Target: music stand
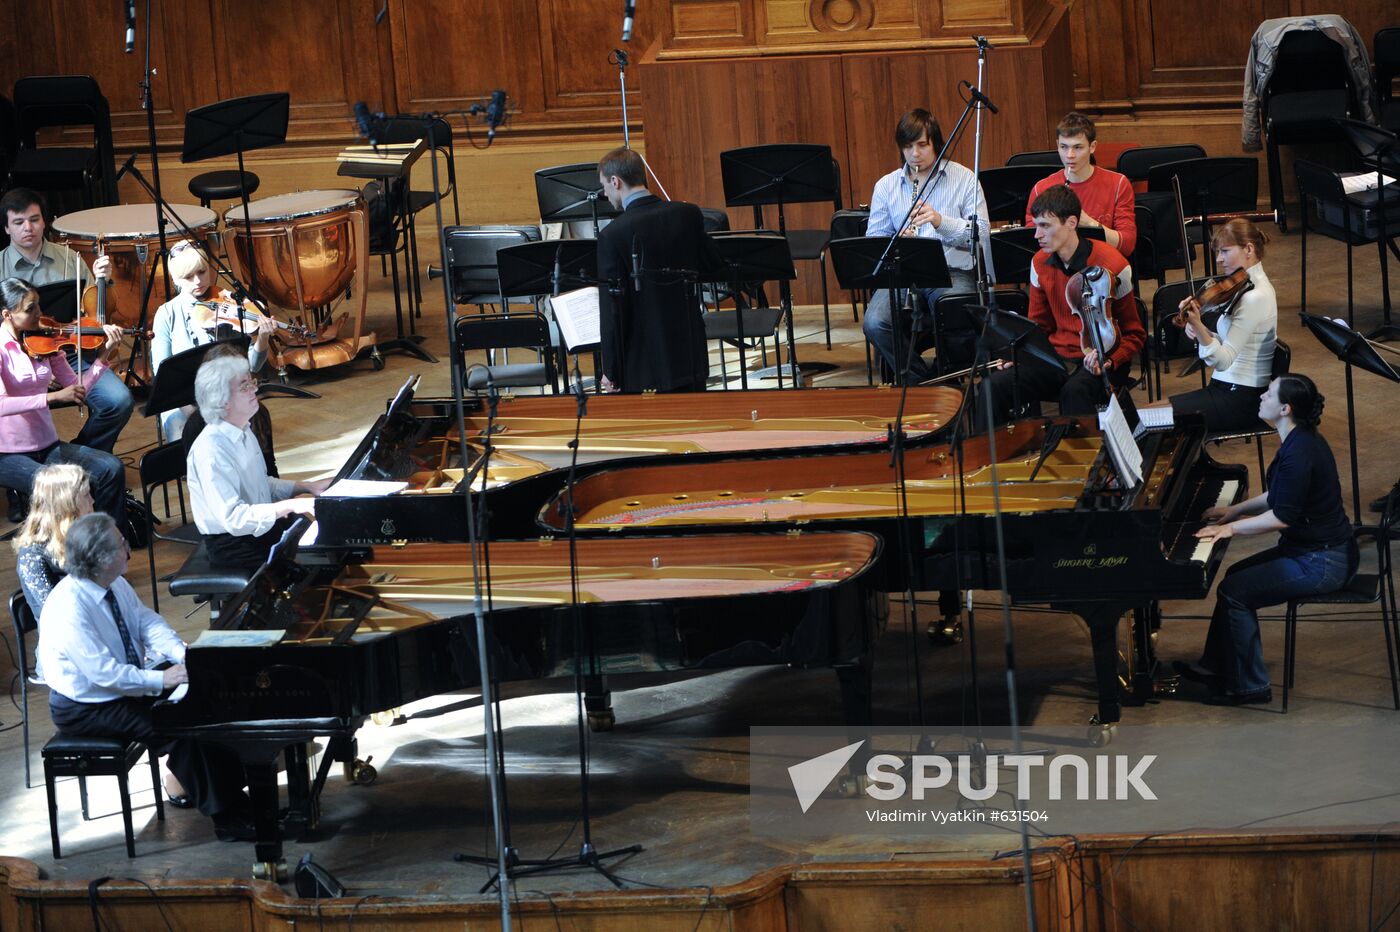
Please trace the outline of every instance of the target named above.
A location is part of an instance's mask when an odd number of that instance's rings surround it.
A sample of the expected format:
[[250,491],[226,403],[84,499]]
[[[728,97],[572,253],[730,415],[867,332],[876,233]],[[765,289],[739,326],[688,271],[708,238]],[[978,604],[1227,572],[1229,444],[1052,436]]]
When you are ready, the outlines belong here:
[[1183,217],[1197,220],[1201,225],[1208,275],[1216,274],[1214,256],[1208,245],[1211,239],[1209,215],[1220,213],[1251,212],[1257,209],[1259,165],[1253,157],[1204,157],[1160,164],[1149,169],[1149,191],[1171,192],[1173,175],[1180,180]]
[[[790,281],[796,277],[788,240],[780,235],[767,231],[725,232],[708,234],[716,256],[721,260],[717,267],[703,270],[701,274],[713,284],[726,283],[735,302],[734,313],[717,311],[705,314],[707,339],[733,340],[739,351],[742,389],[748,389],[746,345],[745,339],[750,336],[764,338],[774,336],[783,314],[783,308],[744,308],[743,284],[758,284],[768,281]],[[789,365],[794,384],[800,383],[801,374],[795,362],[795,349],[789,337]],[[775,348],[777,386],[783,387],[782,362]],[[727,380],[723,351],[721,351],[722,376]]]
[[[838,282],[844,290],[873,290],[884,288],[890,290],[892,330],[895,340],[895,355],[897,362],[902,356],[902,329],[895,313],[898,306],[898,291],[911,288],[926,289],[951,287],[951,280],[940,241],[934,238],[897,236],[893,237],[855,237],[833,240],[829,246],[829,254]],[[896,369],[895,378],[901,380],[905,378],[904,367],[908,361],[904,360]]]
[[198,370],[207,355],[216,347],[231,343],[238,344],[245,354],[250,343],[249,337],[245,335],[236,335],[231,338],[199,345],[168,357],[154,373],[147,398],[142,410],[143,416],[150,417],[182,406],[195,404],[194,382]]
[[[779,236],[787,237],[785,206],[792,203],[829,202],[834,200],[836,182],[834,164],[829,146],[814,144],[771,144],[728,150],[720,153],[721,176],[727,207],[749,206],[753,208],[755,227],[763,227],[762,208],[767,204],[777,204]],[[801,387],[800,374],[791,353],[795,340],[790,280],[779,280],[780,302],[786,313],[790,358],[795,386]]]
[[604,196],[597,163],[578,163],[541,169],[534,174],[541,223],[569,222],[591,220],[594,239],[599,235],[599,218],[619,216],[620,212]]
[[76,279],[67,279],[36,286],[38,306],[41,314],[63,323],[72,322],[78,315],[78,284]]
[[1011,353],[1013,410],[1020,413],[1019,382],[1019,362],[1022,351],[1029,357],[1063,371],[1066,363],[1055,351],[1047,336],[1037,323],[1024,316],[999,309],[977,305],[967,305],[962,309],[982,327],[986,344],[986,357],[990,359],[993,354],[1009,349]]
[[1042,165],[1017,165],[985,168],[977,176],[986,200],[989,220],[993,222],[1004,221],[1023,223],[1026,215],[1030,194],[1036,184],[1047,176],[1047,167]]
[[[1360,333],[1340,321],[1300,311],[1301,321],[1323,346],[1345,364],[1349,448],[1351,459],[1351,474],[1355,520],[1357,527],[1361,524],[1361,504],[1360,500],[1352,368],[1356,366],[1390,381],[1400,383],[1400,373],[1377,354],[1377,346]],[[1397,352],[1386,347],[1387,352]]]
[[[1379,176],[1400,177],[1400,142],[1395,133],[1357,120],[1340,119],[1335,122],[1367,170],[1375,170]],[[1400,338],[1400,328],[1392,323],[1387,248],[1400,257],[1393,235],[1389,235],[1393,224],[1387,220],[1387,201],[1394,207],[1394,188],[1379,183],[1376,188],[1353,195],[1353,199],[1362,202],[1362,209],[1369,205],[1364,202],[1373,199],[1376,212],[1377,243],[1380,260],[1384,323],[1369,335],[1371,339],[1386,341]]]
[[[587,238],[570,240],[534,241],[498,249],[496,255],[499,293],[503,301],[511,297],[536,297],[542,295],[557,295],[563,292],[598,284],[596,239]],[[565,348],[561,339],[559,349],[560,370],[568,374],[567,357],[569,352],[591,351],[594,357],[595,374],[600,368],[597,344]]]
[[1040,250],[1035,238],[1035,228],[1025,226],[1005,228],[992,231],[989,237],[990,245],[990,255],[998,284],[1028,284],[1030,280],[1030,268],[1035,255]]
[[[184,164],[232,154],[236,154],[239,177],[239,190],[245,228],[251,226],[248,194],[244,180],[244,156],[246,152],[285,143],[289,120],[290,96],[286,91],[224,100],[188,111],[186,115],[181,159]],[[255,299],[259,298],[256,250],[250,248],[248,252],[249,262],[249,291]]]

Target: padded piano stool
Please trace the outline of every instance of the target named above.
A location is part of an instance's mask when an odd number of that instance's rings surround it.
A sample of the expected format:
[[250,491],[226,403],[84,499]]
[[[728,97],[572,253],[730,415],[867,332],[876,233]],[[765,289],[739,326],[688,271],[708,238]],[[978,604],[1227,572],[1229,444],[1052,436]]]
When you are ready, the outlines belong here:
[[176,573],[169,580],[169,590],[174,597],[194,596],[197,601],[208,601],[211,622],[218,617],[222,603],[245,589],[253,573],[213,567],[210,563],[206,545],[201,542]]
[[[57,819],[55,780],[60,777],[78,777],[83,820],[90,820],[86,779],[95,776],[117,776],[119,784],[127,854],[131,859],[135,856],[131,806],[127,776],[130,770],[148,750],[146,744],[113,738],[93,737],[73,737],[57,734],[46,743],[42,750],[53,855],[56,860],[61,858]],[[152,752],[149,757],[157,819],[164,821],[162,786],[156,754]]]

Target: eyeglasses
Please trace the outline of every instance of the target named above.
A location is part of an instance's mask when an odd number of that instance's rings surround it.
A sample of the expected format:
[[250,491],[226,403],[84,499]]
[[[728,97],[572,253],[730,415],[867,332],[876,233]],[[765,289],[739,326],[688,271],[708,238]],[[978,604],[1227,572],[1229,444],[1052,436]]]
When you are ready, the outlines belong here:
[[198,244],[195,241],[185,240],[177,243],[169,248],[170,255],[174,255],[185,251],[198,248]]

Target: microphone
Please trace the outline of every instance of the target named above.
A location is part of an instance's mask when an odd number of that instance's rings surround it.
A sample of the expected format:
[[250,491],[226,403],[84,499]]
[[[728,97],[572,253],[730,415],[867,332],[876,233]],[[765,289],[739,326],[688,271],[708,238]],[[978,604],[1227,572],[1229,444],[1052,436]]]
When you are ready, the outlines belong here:
[[636,7],[635,0],[625,0],[624,11],[624,18],[621,39],[624,43],[630,42],[632,34]]
[[116,173],[114,177],[114,182],[119,180],[128,172],[133,168],[138,153],[133,153]]
[[368,140],[371,146],[376,146],[377,142],[375,137],[374,126],[370,111],[362,100],[353,104],[353,112],[356,122],[359,136]]
[[488,127],[487,139],[489,144],[493,140],[497,130],[505,121],[507,117],[507,94],[504,90],[498,89],[493,91],[486,112]]
[[968,81],[964,80],[961,84],[968,89],[973,100],[986,107],[993,114],[999,114],[999,109],[985,95]]
[[127,55],[133,53],[135,44],[136,6],[135,0],[125,0],[125,45],[124,50]]
[[640,292],[642,285],[642,275],[639,254],[635,236],[632,241],[631,261],[632,271],[632,279],[634,291]]

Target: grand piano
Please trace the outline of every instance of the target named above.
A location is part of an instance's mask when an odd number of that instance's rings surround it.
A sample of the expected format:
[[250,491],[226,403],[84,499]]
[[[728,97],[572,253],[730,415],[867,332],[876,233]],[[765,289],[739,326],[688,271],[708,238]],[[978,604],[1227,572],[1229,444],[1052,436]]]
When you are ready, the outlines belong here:
[[[576,399],[566,396],[505,396],[495,407],[483,396],[466,399],[469,469],[461,465],[454,407],[450,399],[414,399],[416,377],[408,381],[343,464],[336,479],[403,483],[403,489],[368,497],[322,496],[316,501],[317,543],[331,545],[468,540],[463,502],[464,475],[482,463],[483,439],[489,431],[493,447],[485,469],[472,476],[473,487],[488,492],[477,504],[491,514],[485,533],[494,538],[536,537],[538,506],[565,483],[577,412]],[[883,387],[814,389],[798,392],[749,390],[687,394],[590,395],[581,428],[578,475],[586,475],[618,459],[642,462],[742,457],[775,450],[813,452],[871,448],[885,444],[900,401],[899,391]],[[915,446],[936,440],[956,415],[962,394],[947,387],[922,387],[909,390],[904,421],[905,442]]]
[[[1182,419],[1171,432],[1147,432],[1136,440],[1143,459],[1143,482],[1130,488],[1120,480],[1095,420],[1045,417],[998,429],[994,457],[985,435],[966,440],[960,456],[942,446],[907,451],[902,491],[889,453],[762,458],[757,460],[637,466],[619,463],[580,479],[572,491],[576,527],[579,534],[732,532],[736,530],[860,530],[879,534],[887,544],[875,580],[887,590],[1005,590],[1015,603],[1045,603],[1079,614],[1090,628],[1099,703],[1096,725],[1119,722],[1122,701],[1143,702],[1154,692],[1157,663],[1147,624],[1136,625],[1127,673],[1120,679],[1116,624],[1125,613],[1162,599],[1200,599],[1208,594],[1228,542],[1200,542],[1193,536],[1207,507],[1236,503],[1246,496],[1247,469],[1215,462],[1204,448],[1205,430],[1201,421]],[[569,491],[563,490],[543,508],[540,524],[553,533],[563,533]],[[1007,571],[1000,573],[994,515],[1001,510]]]
[[[374,774],[357,759],[353,736],[366,717],[434,694],[481,687],[475,627],[473,561],[465,544],[416,544],[297,555],[295,529],[218,619],[219,628],[204,632],[186,653],[189,689],[181,700],[158,702],[152,712],[158,733],[224,744],[240,756],[247,771],[257,830],[255,875],[273,879],[283,871],[276,758],[286,755],[290,828],[316,828],[320,795],[333,760],[342,760],[365,782]],[[838,673],[845,716],[853,723],[870,719],[872,650],[886,618],[885,594],[870,584],[869,569],[880,559],[880,539],[861,533],[581,540],[577,542],[578,614],[571,595],[569,544],[561,539],[491,543],[489,577],[494,608],[484,628],[492,676],[502,681],[571,677],[581,656],[586,669],[607,673],[692,671],[759,665],[832,668]],[[314,737],[330,737],[327,753],[313,776],[303,747]]]

